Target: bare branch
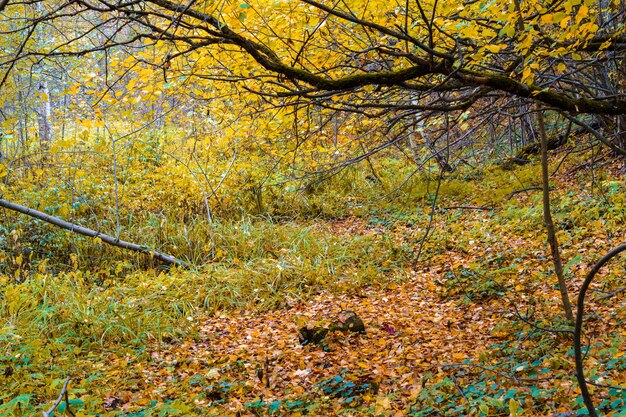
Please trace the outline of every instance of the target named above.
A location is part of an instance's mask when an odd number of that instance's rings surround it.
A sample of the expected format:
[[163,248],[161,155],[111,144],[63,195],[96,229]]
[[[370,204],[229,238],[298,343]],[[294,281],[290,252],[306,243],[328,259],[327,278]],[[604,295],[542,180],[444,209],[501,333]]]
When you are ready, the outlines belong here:
[[149,255],[159,260],[168,264],[173,264],[181,266],[186,266],[184,262],[173,257],[133,243],[124,241],[103,233],[65,221],[42,212],[2,199],[0,199],[0,206],[38,219],[75,233],[94,238],[99,238],[107,244],[125,249],[142,253]]
[[69,408],[69,401],[67,401],[67,388],[69,383],[71,379],[68,375],[64,383],[61,391],[55,403],[51,408],[46,411],[42,412],[43,416],[44,417],[50,417],[54,411],[60,404],[62,401],[64,396],[66,396],[66,400],[68,403],[68,410]]

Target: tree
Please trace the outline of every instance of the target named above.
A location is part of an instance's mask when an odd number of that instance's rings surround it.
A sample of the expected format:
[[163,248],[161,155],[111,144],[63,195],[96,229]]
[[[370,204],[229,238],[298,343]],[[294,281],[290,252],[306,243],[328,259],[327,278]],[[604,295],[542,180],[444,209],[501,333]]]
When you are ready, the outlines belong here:
[[[288,109],[294,119],[295,153],[301,146],[300,131],[306,131],[308,137],[332,136],[331,144],[321,142],[325,163],[310,164],[320,173],[333,173],[351,163],[367,160],[373,153],[408,142],[412,159],[420,166],[421,151],[447,171],[454,170],[454,151],[470,144],[478,126],[517,123],[525,127],[519,130],[537,141],[528,113],[533,101],[541,104],[543,109],[558,111],[564,119],[582,126],[616,153],[625,154],[622,129],[626,105],[622,79],[626,35],[623,28],[624,13],[619,2],[590,0],[478,1],[462,4],[433,0],[394,5],[383,2],[359,0],[328,5],[315,0],[266,2],[228,2],[149,0],[145,1],[59,0],[51,1],[31,0],[23,2],[2,1],[0,10],[4,18],[2,33],[12,39],[13,49],[0,58],[1,88],[18,64],[28,61],[37,63],[93,54],[104,54],[103,63],[96,66],[104,73],[106,92],[114,97],[140,84],[127,75],[137,65],[151,69],[150,84],[141,88],[155,92],[173,81],[193,86],[194,96],[208,107],[207,115],[232,113],[227,97],[236,93],[252,113],[261,114],[264,106]],[[263,178],[248,178],[260,211]],[[269,154],[285,143],[267,138],[259,152]],[[46,43],[37,38],[42,27],[58,35]],[[504,135],[492,127],[494,148]],[[608,137],[590,125],[595,120],[605,127]],[[218,92],[222,81],[230,82],[229,93]],[[339,120],[351,129],[343,134],[339,130]],[[158,109],[162,102],[152,102],[152,109]],[[512,147],[519,141],[509,135]],[[128,57],[115,56],[115,50]]]
[[[164,78],[152,88],[162,88],[173,79],[196,84],[199,98],[210,104],[209,113],[229,113],[229,106],[216,100],[218,81],[230,82],[232,93],[251,103],[255,95],[263,103],[292,110],[297,135],[304,125],[311,136],[335,126],[332,141],[333,157],[319,167],[319,172],[333,172],[350,163],[361,161],[384,149],[407,141],[417,164],[420,146],[446,171],[453,170],[450,153],[472,141],[468,118],[486,121],[505,120],[511,113],[533,133],[527,117],[530,102],[539,102],[544,110],[554,110],[570,121],[581,125],[615,152],[625,155],[622,128],[626,105],[622,79],[626,35],[623,28],[624,15],[619,2],[582,0],[491,1],[481,0],[465,4],[443,3],[434,0],[391,6],[383,2],[358,0],[330,5],[313,0],[271,2],[225,2],[152,0],[107,2],[102,0],[50,1],[31,0],[17,3],[1,2],[0,10],[11,24],[2,33],[15,37],[15,50],[0,59],[1,87],[16,64],[29,59],[37,62],[104,52],[107,92],[122,92],[127,71],[118,69],[109,81],[108,63],[109,51],[116,49],[135,55],[133,64],[119,58],[116,65],[131,68],[139,62]],[[354,142],[339,151],[338,119],[351,127],[359,126],[357,134],[345,135],[343,142]],[[36,37],[42,25],[65,34],[51,42],[42,42]],[[608,138],[589,124],[596,118],[607,130]],[[251,188],[259,194],[262,181],[250,180]],[[21,18],[24,7],[37,12]],[[269,148],[279,145],[269,140]]]
[[[283,105],[313,104],[325,108],[357,113],[362,117],[383,118],[401,132],[418,117],[426,120],[435,113],[448,112],[459,116],[470,107],[483,105],[490,99],[506,100],[514,97],[532,100],[573,116],[591,113],[610,125],[621,126],[621,117],[626,111],[626,99],[605,69],[614,65],[619,76],[626,42],[619,3],[587,0],[510,2],[481,0],[464,5],[426,1],[391,7],[386,3],[358,1],[330,5],[311,0],[293,6],[290,2],[211,3],[204,1],[174,2],[166,0],[108,2],[107,1],[48,1],[40,16],[24,21],[24,29],[56,24],[69,18],[84,22],[80,29],[65,41],[45,49],[28,42],[0,64],[7,71],[15,61],[31,56],[50,58],[61,55],[79,55],[123,45],[134,48],[157,45],[163,52],[150,63],[161,68],[166,79],[169,71],[208,80],[228,80],[239,84],[244,91],[254,92]],[[107,34],[96,44],[87,47],[84,41],[93,31]],[[7,1],[4,8],[23,7],[24,1],[14,5]],[[615,150],[622,153],[621,141],[615,140]],[[40,4],[38,0],[24,3]]]

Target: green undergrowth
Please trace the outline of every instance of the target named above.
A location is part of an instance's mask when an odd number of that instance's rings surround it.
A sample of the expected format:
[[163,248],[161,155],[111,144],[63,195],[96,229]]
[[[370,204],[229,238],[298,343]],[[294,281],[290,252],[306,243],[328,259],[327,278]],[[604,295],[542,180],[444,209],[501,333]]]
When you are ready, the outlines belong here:
[[[59,272],[54,270],[49,259],[38,261],[35,270],[23,268],[35,266],[33,260],[17,259],[4,255],[4,261],[15,268],[11,275],[0,275],[2,316],[6,324],[3,333],[7,338],[44,334],[47,338],[64,337],[77,341],[129,341],[177,336],[188,331],[187,318],[199,314],[208,314],[225,309],[250,309],[262,311],[283,306],[324,290],[350,292],[369,285],[385,285],[394,280],[401,280],[403,262],[393,258],[390,243],[380,236],[361,236],[345,239],[313,228],[244,221],[236,225],[230,224],[221,229],[214,262],[189,269],[175,268],[168,271],[156,269],[133,270],[128,262],[118,262],[106,265],[100,271],[83,268],[79,255],[70,256],[71,267]],[[386,283],[377,282],[382,273],[387,277]]]
[[[110,249],[86,240],[74,239],[72,252],[61,265],[53,263],[53,257],[29,257],[27,249],[36,244],[23,230],[8,233],[2,260],[11,273],[0,275],[0,369],[11,369],[9,388],[0,398],[4,410],[14,412],[47,401],[50,386],[58,387],[55,382],[78,363],[90,372],[95,372],[100,355],[125,348],[134,356],[149,343],[159,346],[177,342],[195,340],[201,317],[226,310],[247,310],[262,311],[289,306],[321,291],[347,293],[360,291],[365,286],[383,286],[403,279],[403,260],[394,258],[393,248],[383,236],[356,236],[346,239],[313,224],[275,223],[266,220],[249,218],[242,221],[213,226],[214,261],[188,269],[176,268],[165,270],[159,268],[139,269],[129,260],[102,261],[97,270],[89,257],[97,255],[105,260]],[[62,234],[58,238],[61,246],[70,236]],[[27,393],[29,397],[14,397],[17,392]],[[163,413],[162,404],[154,412]]]

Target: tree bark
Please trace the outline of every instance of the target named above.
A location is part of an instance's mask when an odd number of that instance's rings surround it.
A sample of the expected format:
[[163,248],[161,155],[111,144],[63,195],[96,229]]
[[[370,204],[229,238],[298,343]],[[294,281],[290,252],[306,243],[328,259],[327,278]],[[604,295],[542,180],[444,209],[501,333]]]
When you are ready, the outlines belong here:
[[40,103],[37,111],[39,128],[39,133],[40,145],[44,148],[48,148],[51,141],[51,133],[52,129],[51,124],[51,102],[49,89],[47,81],[42,81],[39,83]]
[[541,148],[541,159],[543,191],[543,206],[544,224],[546,228],[550,248],[556,275],[557,275],[559,289],[561,294],[563,308],[568,322],[573,325],[574,319],[571,303],[569,297],[564,274],[562,262],[559,251],[559,247],[550,208],[548,160],[547,154],[548,150],[548,143],[541,106],[537,105],[537,115]]
[[584,373],[583,354],[581,341],[583,329],[582,329],[584,314],[584,304],[586,294],[593,279],[597,273],[607,262],[620,253],[626,251],[626,244],[622,244],[609,252],[594,265],[585,278],[580,289],[577,305],[577,312],[574,333],[574,347],[575,355],[576,375],[584,402],[590,417],[597,417],[598,415],[593,403],[591,396],[588,389]]
[[149,255],[165,263],[183,266],[187,266],[184,262],[172,256],[155,251],[144,246],[121,240],[106,234],[62,220],[39,211],[2,199],[0,199],[0,206],[38,219],[75,233],[94,238],[99,238],[104,242],[110,245],[125,249],[142,253]]

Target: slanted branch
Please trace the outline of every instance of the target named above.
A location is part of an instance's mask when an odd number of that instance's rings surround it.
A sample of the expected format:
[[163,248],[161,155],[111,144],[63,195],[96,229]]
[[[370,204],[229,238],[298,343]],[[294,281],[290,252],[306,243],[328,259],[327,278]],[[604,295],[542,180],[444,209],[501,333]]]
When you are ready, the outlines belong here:
[[98,238],[107,244],[121,248],[146,254],[163,262],[172,265],[187,266],[184,262],[174,257],[154,250],[144,246],[122,240],[95,230],[65,221],[37,210],[35,210],[0,198],[0,206],[35,218],[46,222],[67,230],[71,232],[94,238]]
[[67,388],[69,383],[71,379],[69,375],[65,381],[63,385],[62,389],[55,403],[51,408],[46,411],[42,411],[43,417],[48,417],[52,416],[55,409],[60,405],[65,395],[67,410],[72,416],[75,414],[70,411],[69,405],[69,401]]

